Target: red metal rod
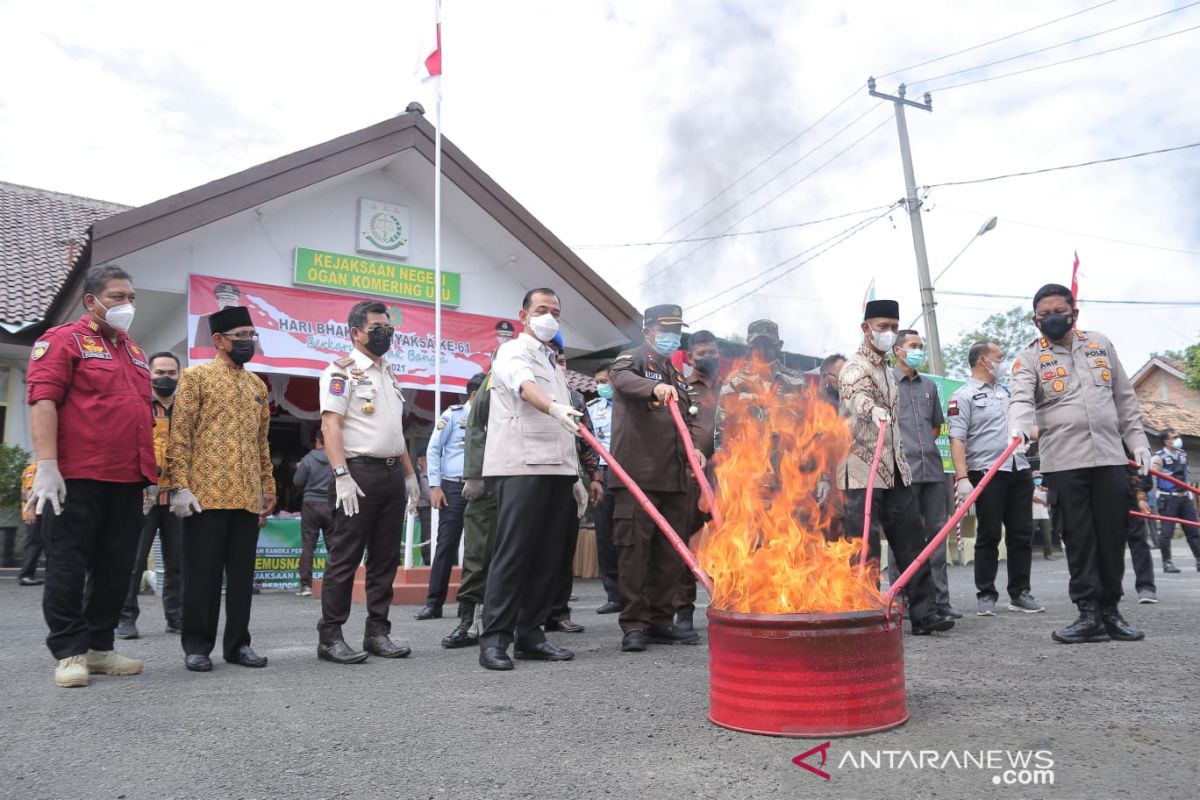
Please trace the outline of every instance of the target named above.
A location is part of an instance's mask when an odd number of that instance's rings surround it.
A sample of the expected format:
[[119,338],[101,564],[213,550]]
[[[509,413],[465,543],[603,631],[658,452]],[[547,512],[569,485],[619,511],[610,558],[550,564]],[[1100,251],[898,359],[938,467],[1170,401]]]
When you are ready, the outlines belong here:
[[[714,492],[701,465],[689,431],[683,418],[677,402],[673,398],[668,400],[667,404],[682,442],[694,475],[713,520],[717,527],[721,526],[722,518],[716,504]],[[694,532],[688,531],[689,535]]]
[[[1157,477],[1168,481],[1182,488],[1195,494],[1200,495],[1200,490],[1161,471],[1149,468],[1149,473]],[[1134,461],[1130,460],[1127,465],[1140,469],[1140,465]]]
[[869,536],[872,506],[873,491],[879,464],[881,460],[886,431],[886,421],[882,419],[879,423],[879,431],[876,445],[867,482],[864,512],[863,530],[861,544],[861,551],[858,571],[861,576],[865,568],[868,556]]
[[1002,465],[1013,453],[1022,442],[1021,438],[1015,436],[1011,443],[974,488],[939,532],[927,545],[891,586],[883,596],[885,603],[889,605],[895,596],[928,559],[938,546],[942,546],[951,529],[956,526]]
[[711,596],[713,592],[713,584],[711,579],[699,565],[686,543],[678,535],[641,489],[611,454],[585,426],[579,425],[578,434],[595,449],[638,501],[643,509],[659,527],[688,567]]
[[1152,514],[1148,514],[1138,511],[1131,511],[1128,513],[1132,516],[1139,517],[1144,519],[1153,520],[1166,521],[1183,525],[1200,527],[1200,522],[1192,521],[1174,517],[1163,516]]

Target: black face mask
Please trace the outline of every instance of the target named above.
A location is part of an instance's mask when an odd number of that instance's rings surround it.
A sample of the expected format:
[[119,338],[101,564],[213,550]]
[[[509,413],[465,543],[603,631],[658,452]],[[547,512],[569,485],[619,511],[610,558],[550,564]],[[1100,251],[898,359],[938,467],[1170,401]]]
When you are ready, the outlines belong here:
[[232,362],[238,365],[243,365],[251,360],[255,354],[256,341],[248,340],[233,339],[229,356]]
[[151,381],[154,392],[162,398],[166,398],[171,396],[175,393],[179,380],[164,376],[155,378]]
[[395,329],[389,326],[387,327],[377,327],[368,331],[368,340],[365,346],[368,351],[377,357],[381,357],[387,353],[391,347]]
[[1070,331],[1072,323],[1072,314],[1051,314],[1035,321],[1038,327],[1046,336],[1052,340],[1060,340]]
[[694,364],[696,369],[702,374],[710,377],[716,374],[719,367],[719,357],[704,357],[695,359]]

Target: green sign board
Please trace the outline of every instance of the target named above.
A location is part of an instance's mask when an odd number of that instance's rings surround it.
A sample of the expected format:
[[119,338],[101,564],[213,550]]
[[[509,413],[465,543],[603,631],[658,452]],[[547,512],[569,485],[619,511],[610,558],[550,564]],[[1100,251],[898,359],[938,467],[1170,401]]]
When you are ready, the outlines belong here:
[[[265,526],[259,532],[257,543],[255,565],[255,583],[266,588],[293,588],[299,585],[299,563],[301,552],[301,522],[297,519],[284,519],[268,518]],[[322,578],[325,569],[327,553],[323,536],[315,547],[312,567],[314,578]]]
[[[944,419],[947,418],[949,398],[965,383],[961,381],[922,373],[922,377],[929,379],[937,386],[940,397],[942,411]],[[954,472],[949,449],[948,422],[944,422],[940,434],[935,441],[942,459],[944,471],[948,473]]]
[[[297,247],[295,251],[294,284],[332,289],[344,292],[378,295],[394,299],[434,303],[434,270],[403,264]],[[441,302],[449,306],[459,306],[461,297],[461,277],[458,273],[442,272]]]

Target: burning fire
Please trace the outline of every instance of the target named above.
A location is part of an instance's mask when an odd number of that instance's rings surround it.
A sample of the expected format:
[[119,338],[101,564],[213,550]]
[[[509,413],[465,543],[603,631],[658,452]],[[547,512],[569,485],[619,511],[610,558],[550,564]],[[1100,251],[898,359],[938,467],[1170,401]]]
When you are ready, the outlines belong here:
[[714,460],[716,501],[724,519],[721,528],[710,523],[698,547],[698,561],[714,582],[713,606],[723,610],[763,614],[857,611],[882,608],[876,567],[872,564],[861,574],[852,562],[859,552],[861,532],[850,532],[854,541],[828,539],[831,515],[842,502],[836,491],[822,507],[816,503],[816,486],[822,474],[834,481],[837,467],[849,451],[850,433],[835,409],[811,390],[778,398],[764,390],[753,402],[726,395],[722,446]]

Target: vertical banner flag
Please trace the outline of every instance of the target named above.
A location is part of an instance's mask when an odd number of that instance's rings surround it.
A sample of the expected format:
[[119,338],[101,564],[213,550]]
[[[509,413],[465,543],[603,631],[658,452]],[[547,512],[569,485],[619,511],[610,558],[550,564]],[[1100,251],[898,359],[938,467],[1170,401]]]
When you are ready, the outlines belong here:
[[1076,250],[1074,256],[1071,284],[1071,291],[1075,300],[1076,308],[1076,325],[1078,325],[1079,305],[1078,280],[1078,272],[1080,264],[1080,259]]
[[875,294],[875,280],[873,276],[863,297],[861,312],[865,312],[867,303],[876,299]]

